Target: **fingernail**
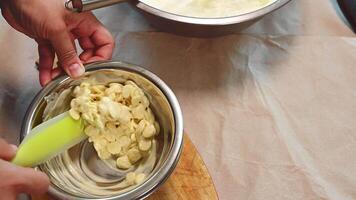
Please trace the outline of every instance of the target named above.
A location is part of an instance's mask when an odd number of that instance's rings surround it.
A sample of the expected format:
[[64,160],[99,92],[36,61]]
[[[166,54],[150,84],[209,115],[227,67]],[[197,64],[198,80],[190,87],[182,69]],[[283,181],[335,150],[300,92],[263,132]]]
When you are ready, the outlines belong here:
[[10,145],[14,152],[16,152],[18,148],[16,145],[12,144],[10,144]]
[[70,76],[75,78],[81,76],[83,73],[84,75],[85,70],[83,65],[77,63],[73,63],[75,64],[70,65],[68,69],[69,73]]

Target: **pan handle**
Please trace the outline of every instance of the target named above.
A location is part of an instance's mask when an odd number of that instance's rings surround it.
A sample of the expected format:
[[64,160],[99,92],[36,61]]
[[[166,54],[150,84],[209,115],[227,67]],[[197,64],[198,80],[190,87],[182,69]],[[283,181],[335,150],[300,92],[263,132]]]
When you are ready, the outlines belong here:
[[126,2],[129,0],[67,0],[65,3],[65,7],[69,10],[75,12],[82,12],[96,9],[112,5],[117,3]]

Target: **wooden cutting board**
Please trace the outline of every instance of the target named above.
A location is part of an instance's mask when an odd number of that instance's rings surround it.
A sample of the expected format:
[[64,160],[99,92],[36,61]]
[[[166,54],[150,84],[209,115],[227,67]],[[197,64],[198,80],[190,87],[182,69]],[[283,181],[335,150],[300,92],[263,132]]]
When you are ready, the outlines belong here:
[[[191,141],[185,133],[184,140],[184,145],[182,154],[179,162],[175,170],[168,180],[154,193],[146,199],[151,200],[213,200],[217,200],[218,198],[214,185],[206,167],[202,159]],[[49,200],[53,199],[46,195],[44,196],[33,196],[31,200]]]

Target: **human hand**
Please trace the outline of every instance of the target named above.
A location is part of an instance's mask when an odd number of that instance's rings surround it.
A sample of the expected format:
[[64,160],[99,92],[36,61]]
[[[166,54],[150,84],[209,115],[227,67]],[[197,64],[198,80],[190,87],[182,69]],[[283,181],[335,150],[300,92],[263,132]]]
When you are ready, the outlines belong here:
[[0,195],[0,199],[13,200],[17,199],[17,195],[20,193],[35,194],[37,195],[45,193],[48,189],[49,185],[49,179],[44,173],[36,171],[31,168],[25,168],[14,165],[7,161],[12,159],[16,153],[17,146],[8,144],[5,140],[0,138]]
[[[64,5],[65,1],[61,0],[0,0],[1,12],[8,23],[14,28],[32,38],[38,43],[39,61],[39,72],[40,82],[42,86],[46,84],[61,73],[62,69],[70,76],[74,78],[81,76],[85,70],[82,63],[111,59],[114,46],[114,41],[111,35],[91,12],[77,13],[73,13],[66,10]],[[77,39],[83,51],[78,57],[75,46],[75,41]],[[54,59],[56,53],[61,67],[53,69]]]

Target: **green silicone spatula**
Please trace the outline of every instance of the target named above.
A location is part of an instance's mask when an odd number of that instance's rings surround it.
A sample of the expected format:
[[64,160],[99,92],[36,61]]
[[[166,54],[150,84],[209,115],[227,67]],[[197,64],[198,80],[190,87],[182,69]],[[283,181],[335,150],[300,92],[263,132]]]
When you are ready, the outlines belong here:
[[46,161],[68,149],[83,140],[87,137],[83,131],[84,125],[82,120],[74,120],[67,111],[35,127],[25,138],[20,145],[15,156],[15,157],[11,162],[17,165],[27,167],[33,167]]

